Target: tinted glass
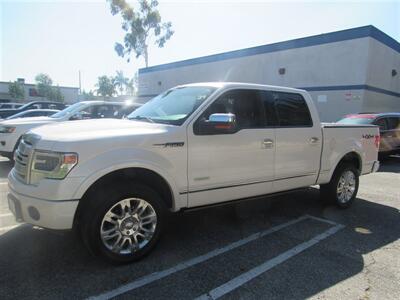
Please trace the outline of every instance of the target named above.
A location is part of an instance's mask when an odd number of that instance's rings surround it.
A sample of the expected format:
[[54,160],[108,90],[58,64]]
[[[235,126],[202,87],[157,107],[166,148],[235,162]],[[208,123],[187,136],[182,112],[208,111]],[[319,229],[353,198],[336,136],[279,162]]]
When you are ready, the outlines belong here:
[[234,91],[229,91],[220,97],[212,104],[210,106],[202,116],[201,120],[208,120],[211,114],[220,113],[230,113],[235,114],[238,129],[259,128],[264,126],[262,112],[261,95],[259,91],[255,90],[236,90]]
[[399,118],[397,117],[389,117],[388,119],[387,117],[388,130],[391,130],[400,129]]
[[382,119],[378,119],[375,123],[374,121],[374,124],[379,126],[380,130],[387,130],[387,122],[385,118],[380,118]]
[[300,94],[279,92],[271,92],[275,105],[275,107],[278,118],[279,126],[288,127],[305,127],[312,126],[312,122],[309,110],[307,105],[304,99]]

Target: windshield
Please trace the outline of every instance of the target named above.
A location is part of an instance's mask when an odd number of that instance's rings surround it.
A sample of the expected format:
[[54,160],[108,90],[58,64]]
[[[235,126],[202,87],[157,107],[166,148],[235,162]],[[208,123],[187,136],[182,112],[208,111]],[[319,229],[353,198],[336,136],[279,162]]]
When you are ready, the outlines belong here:
[[50,116],[52,118],[64,118],[64,117],[72,115],[86,107],[88,105],[85,103],[79,102],[70,106],[65,109]]
[[353,117],[347,117],[349,118],[344,118],[338,121],[337,123],[344,124],[370,124],[372,123],[374,119],[373,118]]
[[154,98],[136,110],[128,116],[128,119],[140,120],[157,123],[162,123],[174,125],[182,125],[185,120],[211,95],[215,88],[211,87],[195,87],[181,87],[172,89]]

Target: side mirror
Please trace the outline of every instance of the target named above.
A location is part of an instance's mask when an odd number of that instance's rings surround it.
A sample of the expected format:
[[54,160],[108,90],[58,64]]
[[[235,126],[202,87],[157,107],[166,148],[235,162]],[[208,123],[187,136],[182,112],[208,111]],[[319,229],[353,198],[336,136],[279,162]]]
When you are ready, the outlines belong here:
[[232,134],[237,131],[236,120],[236,116],[231,113],[217,113],[210,115],[208,120],[203,120],[205,121],[200,122],[198,130],[197,130],[199,134]]

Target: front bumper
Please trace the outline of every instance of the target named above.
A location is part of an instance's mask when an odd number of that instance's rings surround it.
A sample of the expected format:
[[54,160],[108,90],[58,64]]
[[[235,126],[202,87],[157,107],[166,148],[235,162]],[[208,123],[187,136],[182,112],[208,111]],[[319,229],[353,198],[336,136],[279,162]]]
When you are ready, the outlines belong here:
[[82,182],[82,178],[66,178],[63,180],[44,180],[37,186],[25,184],[19,181],[14,175],[14,169],[8,174],[9,197],[8,195],[10,209],[13,213],[18,221],[25,222],[42,227],[52,229],[61,230],[72,229],[74,217],[79,201],[73,198],[74,193]]
[[14,215],[18,222],[26,222],[30,224],[50,229],[61,230],[72,229],[74,216],[79,202],[78,200],[56,201],[51,201],[35,198],[20,194],[10,189],[10,193],[8,195],[8,201],[10,210]]

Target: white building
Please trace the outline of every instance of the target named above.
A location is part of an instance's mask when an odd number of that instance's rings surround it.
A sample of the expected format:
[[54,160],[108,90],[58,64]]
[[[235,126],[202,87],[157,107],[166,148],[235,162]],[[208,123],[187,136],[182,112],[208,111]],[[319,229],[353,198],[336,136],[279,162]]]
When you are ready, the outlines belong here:
[[[39,96],[35,84],[31,84],[25,83],[24,79],[17,79],[24,87],[25,93],[25,97],[22,101],[24,103],[32,101],[42,101],[47,99]],[[59,86],[61,93],[64,97],[64,102],[68,104],[78,102],[79,98],[79,88],[75,87],[71,87]],[[9,86],[10,82],[0,81],[0,102],[17,102],[9,95]],[[21,102],[21,100],[17,101]]]
[[187,83],[213,81],[223,81],[244,82],[295,87],[305,89],[311,93],[323,121],[334,121],[348,113],[368,111],[373,112],[400,111],[400,43],[373,26],[367,26],[297,39],[202,57],[145,68],[139,70],[139,98],[150,98],[174,86]]

